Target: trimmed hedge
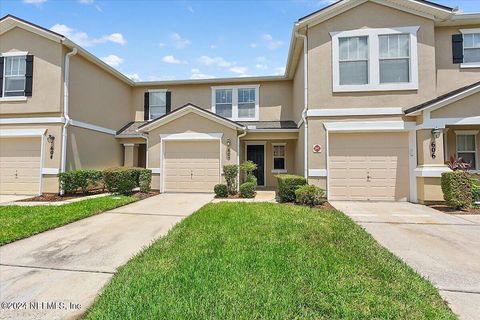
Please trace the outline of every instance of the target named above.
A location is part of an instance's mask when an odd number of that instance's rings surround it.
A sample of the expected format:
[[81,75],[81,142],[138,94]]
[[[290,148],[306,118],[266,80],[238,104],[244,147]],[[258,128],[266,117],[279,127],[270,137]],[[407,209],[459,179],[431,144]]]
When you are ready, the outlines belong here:
[[228,188],[226,184],[218,184],[214,186],[214,191],[217,197],[224,198],[226,198],[227,197],[229,192],[228,193]]
[[142,168],[115,167],[103,170],[103,179],[106,187],[109,192],[114,193],[128,194],[132,192],[134,188],[139,187],[141,192],[149,192],[151,183],[151,170]]
[[466,171],[456,170],[457,171],[446,172],[442,173],[441,182],[441,186],[443,193],[444,199],[449,206],[455,209],[460,209],[465,208],[471,206],[473,202],[472,183],[472,178],[470,174]]
[[473,198],[473,202],[480,202],[480,180],[478,180],[478,178],[473,177],[472,180],[472,186]]
[[150,169],[140,168],[139,168],[138,187],[139,185],[140,192],[147,193],[151,191],[151,189],[152,171]]
[[325,191],[317,186],[311,185],[303,185],[298,188],[295,192],[296,198],[295,202],[299,204],[311,206],[311,207],[315,206],[320,205],[325,202]]
[[254,198],[255,196],[256,188],[256,184],[252,182],[246,182],[240,185],[240,196],[243,198]]
[[277,191],[277,197],[280,202],[294,202],[296,197],[295,192],[299,187],[308,184],[305,178],[301,176],[286,174],[281,174],[276,176],[278,184]]
[[66,194],[76,193],[79,189],[85,194],[97,186],[101,182],[102,178],[102,173],[100,170],[92,169],[81,169],[79,170],[75,170],[63,172],[58,174],[60,186],[61,186]]

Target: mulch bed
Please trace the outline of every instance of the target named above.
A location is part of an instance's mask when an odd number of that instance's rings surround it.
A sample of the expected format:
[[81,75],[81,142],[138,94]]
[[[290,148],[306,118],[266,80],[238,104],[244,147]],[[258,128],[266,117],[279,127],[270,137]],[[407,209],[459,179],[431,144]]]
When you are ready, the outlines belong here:
[[450,207],[444,204],[436,204],[434,205],[429,205],[429,207],[445,213],[454,214],[480,214],[480,207],[473,208],[469,208],[462,210],[457,210]]
[[[57,193],[45,193],[41,195],[25,199],[19,200],[16,202],[56,202],[74,199],[80,198],[88,196],[106,193],[108,192],[100,189],[98,190],[91,190],[88,194],[84,194],[78,193],[61,196]],[[157,191],[152,191],[148,193],[143,193],[136,191],[131,194],[140,200],[142,200],[155,195],[157,195],[160,193]]]

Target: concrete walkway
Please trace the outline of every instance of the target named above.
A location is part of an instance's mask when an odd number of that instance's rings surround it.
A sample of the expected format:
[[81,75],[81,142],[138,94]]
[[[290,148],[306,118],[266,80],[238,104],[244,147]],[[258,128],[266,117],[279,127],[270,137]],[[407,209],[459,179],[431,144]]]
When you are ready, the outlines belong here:
[[430,281],[438,288],[441,295],[449,304],[450,308],[463,319],[479,319],[480,311],[480,215],[453,215],[445,214],[425,206],[407,203],[338,202],[332,201],[332,205],[346,214],[363,227],[382,245],[399,257]]
[[[85,312],[98,294],[120,266],[124,264],[134,255],[160,237],[164,235],[178,222],[212,200],[213,194],[162,194],[95,216],[0,247],[0,301],[2,305],[0,312],[0,319],[68,319],[77,318]],[[4,303],[19,303],[14,305]]]

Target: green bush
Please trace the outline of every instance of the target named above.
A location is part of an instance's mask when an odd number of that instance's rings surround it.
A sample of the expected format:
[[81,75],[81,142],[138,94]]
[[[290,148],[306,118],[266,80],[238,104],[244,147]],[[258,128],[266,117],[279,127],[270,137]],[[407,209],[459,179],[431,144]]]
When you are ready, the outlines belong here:
[[147,193],[151,191],[151,189],[152,171],[150,169],[140,168],[139,167],[138,185],[140,192]]
[[244,177],[245,182],[255,182],[255,184],[257,183],[256,180],[257,179],[253,180],[252,179],[253,176],[254,178],[253,171],[257,169],[257,163],[256,165],[253,161],[247,160],[240,164],[240,170],[243,171]]
[[465,171],[458,170],[456,171],[446,172],[442,173],[441,182],[441,186],[443,193],[444,199],[449,206],[455,209],[460,209],[468,207],[472,204],[473,200],[471,175]]
[[77,192],[79,188],[84,194],[88,192],[99,184],[102,178],[102,174],[101,171],[94,169],[82,169],[76,170],[68,171],[58,174],[59,180],[60,185],[65,193],[68,194]]
[[299,204],[311,206],[311,207],[315,206],[320,205],[325,202],[325,191],[317,186],[311,185],[304,185],[297,188],[295,192],[296,198],[295,202]]
[[256,187],[258,184],[257,179],[253,174],[249,174],[251,175],[248,175],[246,181],[244,182],[250,182],[255,184]]
[[277,191],[277,197],[280,202],[291,202],[295,201],[295,192],[298,187],[308,184],[305,178],[301,176],[286,174],[281,174],[276,176],[278,184]]
[[227,185],[228,191],[231,195],[236,194],[237,190],[237,178],[239,170],[239,169],[238,165],[237,165],[231,164],[233,165],[224,165],[223,168],[225,179]]
[[243,198],[254,198],[256,190],[256,185],[252,182],[246,182],[240,185],[240,196]]
[[109,192],[114,193],[128,194],[132,192],[134,188],[138,186],[139,176],[140,170],[136,168],[116,167],[118,168],[111,168],[103,170],[103,179],[106,187]]
[[214,191],[217,197],[224,198],[226,198],[228,195],[228,188],[226,184],[218,184],[214,186]]
[[480,180],[478,180],[478,178],[473,177],[472,180],[472,185],[473,201],[476,202],[480,202]]

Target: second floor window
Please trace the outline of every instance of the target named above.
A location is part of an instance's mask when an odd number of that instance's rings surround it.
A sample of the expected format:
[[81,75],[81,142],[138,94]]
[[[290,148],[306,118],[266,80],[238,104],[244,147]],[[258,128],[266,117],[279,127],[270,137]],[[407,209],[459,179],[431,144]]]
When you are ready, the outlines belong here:
[[471,33],[467,34],[464,34],[463,38],[464,54],[464,63],[467,63],[480,62],[480,33]]
[[167,91],[163,91],[155,92],[157,91],[153,91],[149,93],[149,103],[150,119],[154,119],[159,117],[165,115],[167,111],[166,95]]
[[4,58],[4,78],[3,97],[25,96],[26,72],[26,56],[8,56]]
[[410,58],[410,36],[406,34],[395,34],[391,35],[383,35],[379,36],[380,60],[380,83],[402,83],[409,82]]
[[212,87],[212,111],[220,116],[235,120],[259,120],[259,85],[248,85],[246,86]]
[[340,85],[363,84],[368,84],[368,47],[367,45],[368,37],[348,37],[348,38],[339,38],[339,58],[340,80]]

